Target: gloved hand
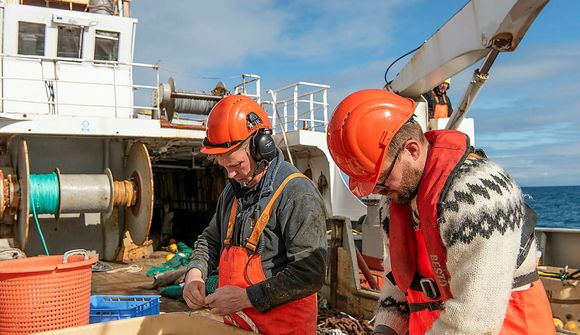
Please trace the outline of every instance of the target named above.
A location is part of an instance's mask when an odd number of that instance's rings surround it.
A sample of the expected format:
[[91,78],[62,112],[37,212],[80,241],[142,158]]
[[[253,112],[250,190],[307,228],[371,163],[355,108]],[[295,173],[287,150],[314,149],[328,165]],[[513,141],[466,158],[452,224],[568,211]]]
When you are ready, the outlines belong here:
[[398,335],[393,329],[385,325],[376,325],[372,334],[375,335]]

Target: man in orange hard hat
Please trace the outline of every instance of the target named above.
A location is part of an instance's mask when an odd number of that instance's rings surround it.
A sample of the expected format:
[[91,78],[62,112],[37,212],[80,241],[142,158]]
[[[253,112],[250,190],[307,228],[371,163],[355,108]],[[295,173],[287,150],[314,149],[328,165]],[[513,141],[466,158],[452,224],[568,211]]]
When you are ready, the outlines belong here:
[[447,92],[450,88],[451,82],[451,78],[446,79],[446,80],[435,87],[430,91],[424,94],[425,99],[427,100],[428,108],[428,112],[429,118],[447,118],[452,114],[453,110],[450,98],[448,97]]
[[[317,304],[316,294],[324,283],[326,263],[326,214],[322,198],[315,185],[284,158],[274,141],[267,113],[253,100],[247,96],[235,95],[224,98],[214,106],[208,118],[206,135],[201,152],[209,155],[226,170],[229,182],[220,196],[215,214],[209,225],[198,238],[186,278],[183,296],[190,308],[195,309],[207,306],[212,312],[224,316],[225,323],[264,334],[316,334]],[[219,283],[216,292],[206,297],[204,279],[219,266]]]
[[533,221],[523,200],[521,190],[505,170],[487,159],[470,153],[469,138],[463,133],[452,130],[431,131],[424,134],[418,123],[413,120],[415,102],[387,91],[370,89],[353,93],[338,105],[328,126],[327,137],[329,149],[335,162],[349,177],[349,189],[359,197],[372,193],[385,195],[390,199],[389,248],[392,272],[387,275],[375,320],[375,334],[511,334],[554,334],[550,306],[536,270],[536,249],[533,234]]

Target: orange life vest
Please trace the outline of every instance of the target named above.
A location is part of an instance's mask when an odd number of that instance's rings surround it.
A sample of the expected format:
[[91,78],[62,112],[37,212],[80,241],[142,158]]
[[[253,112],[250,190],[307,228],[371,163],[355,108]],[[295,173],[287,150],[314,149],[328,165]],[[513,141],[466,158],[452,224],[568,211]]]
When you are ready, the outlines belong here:
[[[266,279],[263,270],[260,256],[256,249],[261,235],[269,220],[275,203],[285,186],[291,179],[299,177],[307,178],[300,173],[295,173],[288,176],[278,188],[256,222],[252,232],[244,247],[230,245],[233,232],[238,205],[237,200],[234,198],[230,212],[227,234],[219,264],[219,280],[218,287],[230,285],[246,288],[254,284],[260,283]],[[262,334],[316,334],[318,308],[316,294],[273,308],[270,312],[262,313],[252,307],[224,317],[224,323]]]
[[440,100],[434,90],[432,90],[432,95],[435,100],[436,103],[434,107],[434,113],[433,118],[445,118],[449,117],[449,107],[448,109],[447,99],[445,94],[442,95],[443,101],[443,103],[440,102]]
[[[452,130],[427,131],[426,136],[431,145],[417,196],[417,204],[420,220],[418,230],[412,227],[411,208],[404,204],[391,203],[389,232],[392,273],[390,277],[398,287],[406,293],[411,313],[409,321],[409,335],[425,334],[431,327],[445,307],[445,301],[453,297],[449,286],[450,278],[446,264],[446,250],[441,239],[438,224],[438,205],[443,198],[456,172],[469,154],[469,139],[465,134]],[[528,282],[518,282],[516,288],[531,282],[531,288],[512,293],[500,335],[523,334],[556,334],[551,319],[550,306],[542,285],[535,273],[527,278]]]

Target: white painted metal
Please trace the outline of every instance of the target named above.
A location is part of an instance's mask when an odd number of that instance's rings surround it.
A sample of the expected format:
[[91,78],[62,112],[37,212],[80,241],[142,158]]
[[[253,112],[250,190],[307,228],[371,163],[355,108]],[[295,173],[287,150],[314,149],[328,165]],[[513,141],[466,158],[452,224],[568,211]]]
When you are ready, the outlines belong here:
[[386,199],[384,196],[372,195],[363,199],[363,201],[367,206],[367,215],[362,225],[362,254],[383,260],[385,254],[383,236],[382,219],[384,219],[381,213],[382,209],[385,205]]
[[[366,205],[359,199],[351,193],[345,180],[340,170],[334,163],[326,144],[326,134],[323,132],[317,132],[306,130],[287,131],[287,143],[295,158],[295,164],[302,173],[309,167],[312,171],[313,180],[316,184],[321,173],[325,176],[328,184],[328,190],[322,193],[326,207],[328,216],[342,216],[357,220],[362,216],[366,214]],[[280,134],[274,136],[278,145],[285,151],[286,145]]]
[[[470,140],[470,145],[474,146],[476,145],[475,138],[475,133],[474,128],[475,126],[473,118],[464,118],[461,123],[457,129],[462,132],[469,136]],[[440,118],[438,119],[433,119],[429,120],[429,125],[430,130],[446,129],[446,126],[450,118]]]
[[536,235],[540,250],[542,253],[542,263],[548,265],[560,267],[568,267],[576,269],[580,269],[580,260],[578,256],[580,253],[580,229],[546,228],[536,228]]
[[[195,139],[202,140],[205,136],[205,131],[201,128],[198,130],[162,127],[161,123],[157,120],[143,119],[114,119],[94,117],[89,117],[71,116],[67,117],[47,115],[39,115],[32,117],[23,118],[23,116],[11,118],[12,114],[5,113],[0,115],[0,134],[34,134],[53,135],[57,134],[64,135],[126,137],[153,138],[179,138],[192,140]],[[196,124],[201,125],[201,121]]]
[[[487,55],[492,47],[507,51],[515,50],[531,24],[549,0],[502,0],[500,1],[470,1],[421,46],[407,65],[403,67],[391,84],[393,90],[404,96],[411,97],[417,97],[453,75],[470,66]],[[511,37],[511,44],[507,46],[494,45],[496,39],[505,39]]]
[[[4,27],[2,56],[4,65],[2,76],[4,90],[1,96],[5,113],[73,115],[131,118],[134,112],[132,77],[132,53],[133,29],[136,19],[29,6],[11,5],[4,8]],[[45,51],[43,56],[18,55],[18,29],[20,21],[45,24]],[[58,27],[64,24],[82,27],[82,58],[69,58],[57,57]],[[95,36],[97,31],[115,32],[119,34],[118,49],[118,58],[116,62],[94,61],[95,49]],[[149,85],[150,89],[155,88],[159,85]]]

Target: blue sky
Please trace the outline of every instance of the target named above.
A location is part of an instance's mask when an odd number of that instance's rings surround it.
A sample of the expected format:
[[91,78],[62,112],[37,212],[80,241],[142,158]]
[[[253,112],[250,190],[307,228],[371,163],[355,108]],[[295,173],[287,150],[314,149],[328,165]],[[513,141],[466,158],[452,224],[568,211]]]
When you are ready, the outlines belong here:
[[[170,76],[175,76],[178,88],[194,91],[211,90],[219,78],[230,88],[239,82],[241,73],[253,73],[261,76],[263,91],[299,81],[305,81],[332,85],[329,94],[331,109],[348,94],[359,89],[383,87],[384,70],[393,60],[417,46],[431,35],[464,5],[465,1],[434,1],[404,0],[382,1],[305,0],[289,1],[160,1],[140,0],[132,3],[133,16],[139,20],[136,42],[135,61],[147,63],[161,62],[163,80]],[[469,113],[476,120],[476,144],[485,149],[491,158],[502,165],[524,186],[565,185],[580,185],[580,19],[580,1],[552,0],[540,14],[515,52],[500,54],[491,71],[491,78],[484,87]],[[461,98],[473,71],[473,67],[454,77],[450,97],[456,105]],[[389,77],[393,77],[408,58],[392,67]]]

